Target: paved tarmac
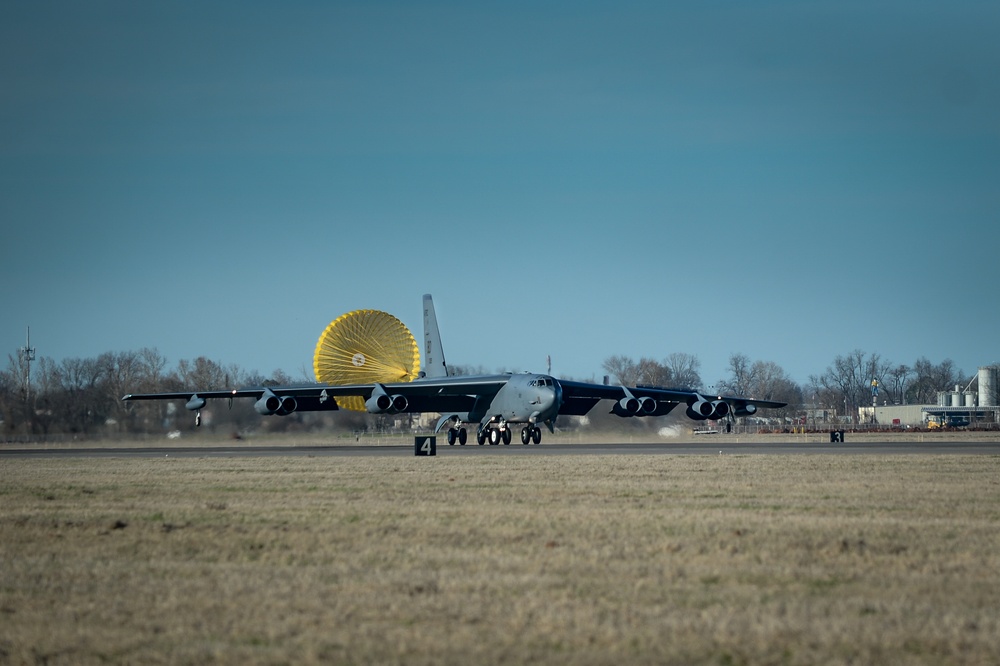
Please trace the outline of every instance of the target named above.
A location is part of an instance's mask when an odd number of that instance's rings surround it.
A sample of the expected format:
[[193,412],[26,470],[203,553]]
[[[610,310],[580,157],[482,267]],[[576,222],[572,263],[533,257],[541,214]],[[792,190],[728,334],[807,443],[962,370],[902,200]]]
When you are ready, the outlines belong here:
[[[589,443],[548,445],[450,446],[441,444],[443,438],[439,438],[436,452],[438,457],[479,456],[625,455],[778,455],[801,454],[872,455],[910,455],[919,454],[942,455],[1000,455],[1000,441],[894,442],[805,443],[799,442],[733,443],[710,442],[698,443]],[[198,458],[305,456],[315,457],[386,456],[406,457],[415,455],[414,446],[224,446],[206,445],[185,447],[47,448],[38,447],[9,449],[0,448],[0,461],[19,458],[130,458],[175,457]]]

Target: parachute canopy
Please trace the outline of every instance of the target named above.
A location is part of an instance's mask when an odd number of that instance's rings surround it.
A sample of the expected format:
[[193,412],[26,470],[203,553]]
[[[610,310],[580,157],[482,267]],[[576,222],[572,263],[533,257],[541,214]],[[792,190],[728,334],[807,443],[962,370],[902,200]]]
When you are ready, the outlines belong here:
[[[318,382],[337,385],[352,384],[408,382],[416,378],[420,370],[419,348],[412,334],[399,319],[383,311],[365,309],[346,313],[330,323],[319,338],[314,355],[314,372]],[[357,411],[366,411],[362,397],[339,397],[336,401],[341,408]]]

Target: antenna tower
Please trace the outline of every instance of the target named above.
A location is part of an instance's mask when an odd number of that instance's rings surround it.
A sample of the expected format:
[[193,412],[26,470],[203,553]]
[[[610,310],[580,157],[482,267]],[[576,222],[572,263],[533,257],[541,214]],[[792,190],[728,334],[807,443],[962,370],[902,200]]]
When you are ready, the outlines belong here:
[[36,358],[36,349],[30,345],[30,326],[27,326],[26,345],[18,350],[20,357],[24,364],[25,372],[25,397],[27,401],[30,396],[30,365]]

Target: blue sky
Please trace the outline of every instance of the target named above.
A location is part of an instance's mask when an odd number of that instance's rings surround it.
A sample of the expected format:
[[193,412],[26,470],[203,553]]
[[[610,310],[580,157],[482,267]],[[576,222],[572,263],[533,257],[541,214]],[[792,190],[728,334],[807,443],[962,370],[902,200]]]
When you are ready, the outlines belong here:
[[37,353],[57,360],[155,346],[172,364],[201,355],[261,372],[308,373],[317,338],[332,318],[359,307],[390,311],[420,336],[422,293],[435,296],[448,361],[488,368],[543,371],[549,354],[557,375],[596,379],[612,354],[661,359],[676,351],[698,356],[706,385],[723,377],[732,352],[778,363],[798,382],[823,372],[836,356],[860,348],[899,363],[950,358],[966,372],[1000,359],[997,253],[1000,235],[1000,9],[996,2],[427,2],[13,2],[0,5],[0,300],[0,347],[15,353],[29,324]]

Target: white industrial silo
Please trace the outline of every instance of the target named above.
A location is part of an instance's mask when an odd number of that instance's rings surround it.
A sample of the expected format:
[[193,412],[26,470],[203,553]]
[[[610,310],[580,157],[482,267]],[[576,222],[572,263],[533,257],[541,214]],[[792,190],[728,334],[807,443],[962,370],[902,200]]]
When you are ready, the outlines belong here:
[[1000,370],[997,366],[989,366],[985,367],[980,367],[978,372],[979,394],[979,406],[997,406],[998,369]]

